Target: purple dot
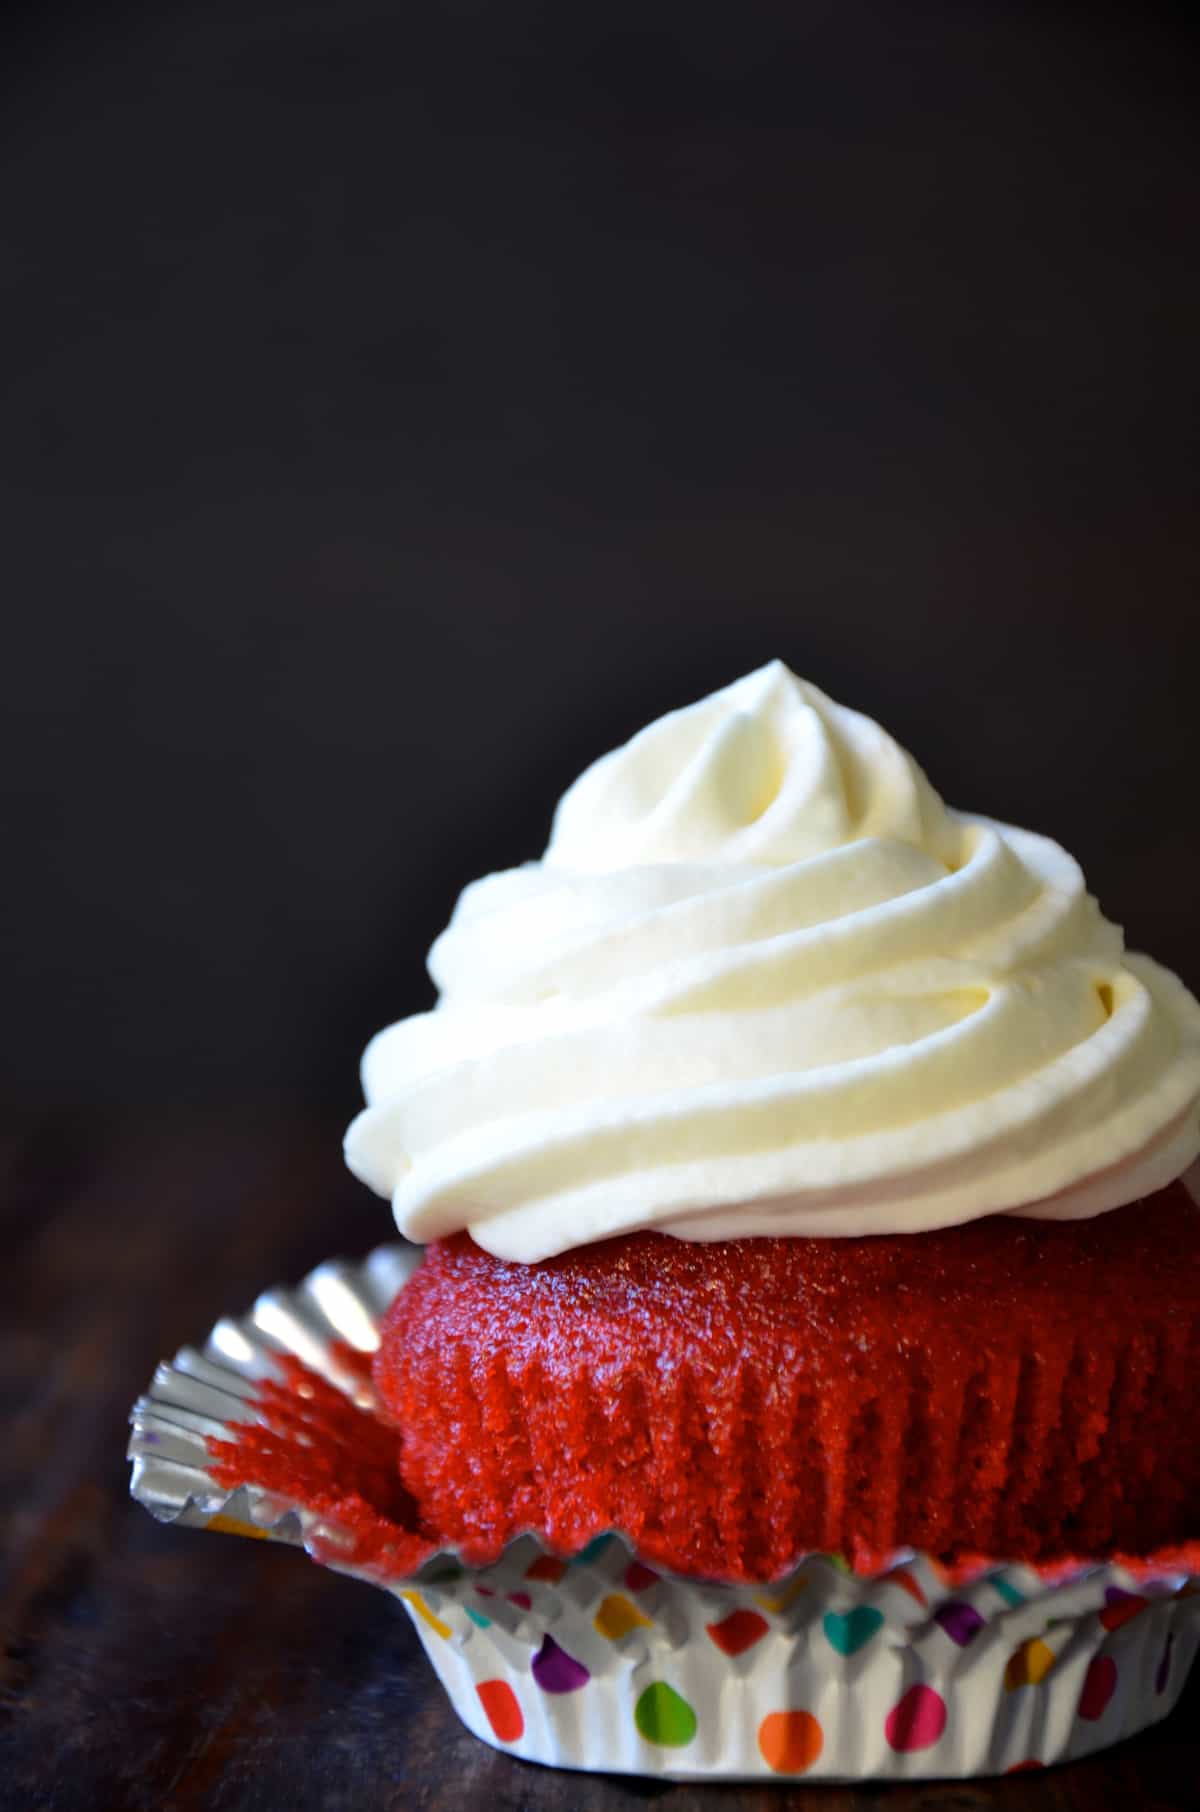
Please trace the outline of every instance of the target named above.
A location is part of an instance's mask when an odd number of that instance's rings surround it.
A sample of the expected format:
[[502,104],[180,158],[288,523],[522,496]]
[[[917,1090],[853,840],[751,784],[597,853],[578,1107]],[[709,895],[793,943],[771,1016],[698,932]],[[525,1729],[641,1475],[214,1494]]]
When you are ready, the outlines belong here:
[[1155,1676],[1155,1694],[1162,1694],[1166,1689],[1171,1671],[1172,1651],[1175,1637],[1173,1632],[1168,1634],[1162,1656]]
[[934,1612],[934,1619],[953,1642],[960,1647],[966,1647],[984,1626],[984,1619],[974,1607],[962,1601],[948,1600]]
[[588,1682],[590,1675],[588,1669],[564,1651],[550,1636],[546,1635],[540,1648],[531,1665],[534,1679],[543,1692],[562,1694],[578,1690]]

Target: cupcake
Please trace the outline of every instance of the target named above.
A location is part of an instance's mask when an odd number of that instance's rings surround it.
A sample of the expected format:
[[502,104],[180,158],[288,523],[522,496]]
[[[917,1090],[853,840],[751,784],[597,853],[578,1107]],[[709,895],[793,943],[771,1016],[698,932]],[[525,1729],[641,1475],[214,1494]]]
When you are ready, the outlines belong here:
[[158,1516],[303,1543],[316,1558],[397,1593],[466,1725],[493,1745],[542,1763],[689,1778],[959,1776],[1026,1768],[1089,1753],[1166,1715],[1200,1643],[1200,1455],[1191,1434],[1200,1364],[1200,1224],[1187,1179],[1200,1149],[1200,1007],[1175,976],[1125,949],[1064,850],[1044,837],[949,809],[895,741],[776,663],[653,725],[587,770],[560,802],[544,858],[469,886],[429,959],[439,1004],[380,1033],[363,1059],[366,1106],[346,1135],[350,1167],[390,1201],[410,1245],[319,1268],[296,1292],[274,1291],[160,1372],[134,1414],[134,1491]]
[[469,886],[429,958],[439,1005],[380,1033],[363,1059],[366,1106],[346,1137],[350,1168],[392,1201],[399,1230],[430,1250],[384,1321],[374,1381],[401,1434],[400,1478],[422,1513],[472,1564],[490,1563],[526,1531],[562,1555],[615,1528],[648,1560],[691,1578],[769,1582],[813,1550],[839,1551],[865,1571],[906,1546],[956,1565],[975,1555],[1047,1564],[1167,1548],[1200,1536],[1200,1455],[1190,1434],[1200,1347],[1200,1219],[1180,1179],[1200,1151],[1200,1007],[1174,975],[1125,949],[1066,851],[1047,838],[947,808],[911,758],[884,731],[775,664],[651,726],[587,770],[560,801],[545,858]]

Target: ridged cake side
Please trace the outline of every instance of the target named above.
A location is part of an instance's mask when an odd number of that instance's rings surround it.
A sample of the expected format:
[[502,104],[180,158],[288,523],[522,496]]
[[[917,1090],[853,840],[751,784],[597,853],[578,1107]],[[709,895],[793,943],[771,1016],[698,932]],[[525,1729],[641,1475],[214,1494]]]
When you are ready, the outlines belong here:
[[973,1553],[1039,1561],[1154,1549],[1200,1536],[1200,1452],[1192,1437],[1200,1359],[1200,1214],[1178,1184],[1145,1201],[1083,1223],[1045,1223],[998,1218],[917,1236],[855,1240],[753,1240],[705,1244],[640,1233],[528,1267],[491,1258],[463,1236],[435,1244],[385,1319],[375,1381],[401,1432],[401,1475],[425,1519],[481,1562],[526,1529],[567,1553],[614,1526],[648,1558],[682,1572],[747,1581],[778,1576],[807,1550],[843,1552],[862,1567],[905,1545],[951,1560]]

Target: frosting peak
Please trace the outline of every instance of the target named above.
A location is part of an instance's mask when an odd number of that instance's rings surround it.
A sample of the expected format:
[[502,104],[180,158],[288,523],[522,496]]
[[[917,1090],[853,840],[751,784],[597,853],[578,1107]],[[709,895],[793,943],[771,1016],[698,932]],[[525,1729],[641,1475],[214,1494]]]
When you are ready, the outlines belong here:
[[912,758],[873,721],[830,700],[777,661],[692,706],[670,713],[594,764],[570,787],[558,806],[545,862],[588,874],[646,864],[706,862],[784,866],[868,837],[888,837],[944,855],[957,849],[958,833],[936,793]]
[[400,1230],[421,1241],[464,1228],[499,1257],[527,1261],[642,1226],[694,1239],[921,1230],[998,1211],[1073,1217],[1114,1208],[1179,1175],[1200,1151],[1200,1007],[1176,978],[1144,957],[1127,956],[1066,851],[1046,838],[947,809],[912,758],[879,727],[773,663],[690,707],[667,715],[588,768],[561,799],[545,858],[468,886],[429,958],[439,1006],[381,1032],[364,1055],[365,1108],[346,1135],[351,1169],[393,1200]]

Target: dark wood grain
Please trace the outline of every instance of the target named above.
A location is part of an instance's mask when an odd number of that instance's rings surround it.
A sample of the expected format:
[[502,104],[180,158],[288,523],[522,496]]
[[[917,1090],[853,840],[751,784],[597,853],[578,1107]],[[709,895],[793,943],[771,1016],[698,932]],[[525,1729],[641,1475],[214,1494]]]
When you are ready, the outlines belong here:
[[857,1788],[699,1787],[550,1773],[493,1752],[458,1726],[404,1616],[384,1594],[325,1572],[290,1550],[159,1526],[127,1498],[126,1413],[157,1360],[274,1281],[294,1277],[333,1252],[362,1252],[387,1233],[381,1207],[341,1172],[336,1127],[242,1112],[233,1116],[105,1123],[55,1116],[8,1127],[0,1138],[5,1274],[0,1492],[5,1514],[0,1805],[49,1812],[262,1812],[381,1808],[421,1812],[487,1804],[495,1812],[614,1812],[654,1802],[674,1812],[733,1806],[772,1812],[805,1805],[831,1812],[986,1812],[1190,1812],[1196,1803],[1198,1682],[1165,1725],[1098,1759],[1011,1781]]

